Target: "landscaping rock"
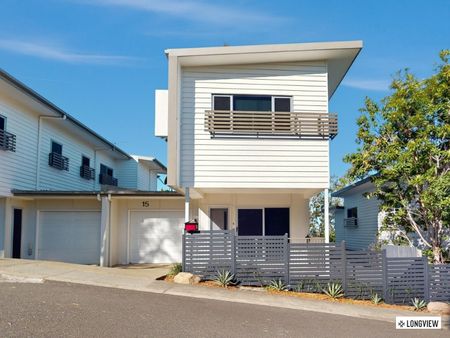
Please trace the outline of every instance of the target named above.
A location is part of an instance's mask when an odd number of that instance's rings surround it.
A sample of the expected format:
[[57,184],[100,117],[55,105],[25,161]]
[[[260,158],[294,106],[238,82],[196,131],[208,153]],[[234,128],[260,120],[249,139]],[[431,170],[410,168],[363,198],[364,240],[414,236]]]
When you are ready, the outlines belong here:
[[174,281],[175,283],[184,284],[196,284],[200,282],[200,277],[191,273],[184,272],[180,272],[174,277]]
[[427,307],[428,311],[429,311],[434,314],[446,315],[450,315],[450,304],[442,302],[430,302]]

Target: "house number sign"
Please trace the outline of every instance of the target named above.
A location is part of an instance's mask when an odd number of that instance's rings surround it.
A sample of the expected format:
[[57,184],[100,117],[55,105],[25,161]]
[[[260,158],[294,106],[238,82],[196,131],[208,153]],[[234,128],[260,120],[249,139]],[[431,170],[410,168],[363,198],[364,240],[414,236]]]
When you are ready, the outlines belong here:
[[142,201],[142,207],[145,207],[146,208],[150,206],[150,205],[149,201]]

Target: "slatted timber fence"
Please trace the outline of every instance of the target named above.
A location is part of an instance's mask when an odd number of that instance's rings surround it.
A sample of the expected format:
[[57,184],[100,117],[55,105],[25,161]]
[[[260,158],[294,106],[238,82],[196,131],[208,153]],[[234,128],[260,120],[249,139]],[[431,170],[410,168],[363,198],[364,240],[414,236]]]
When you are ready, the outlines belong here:
[[450,301],[450,264],[430,265],[425,257],[388,258],[385,251],[350,251],[345,249],[345,243],[292,243],[287,235],[283,236],[237,236],[234,231],[224,230],[213,230],[183,235],[183,270],[199,275],[206,279],[213,279],[219,270],[231,271],[242,285],[266,285],[273,280],[281,280],[290,287],[299,291],[321,292],[328,282],[340,282],[347,297],[367,299],[376,292],[388,303],[408,303],[415,297],[429,301]]

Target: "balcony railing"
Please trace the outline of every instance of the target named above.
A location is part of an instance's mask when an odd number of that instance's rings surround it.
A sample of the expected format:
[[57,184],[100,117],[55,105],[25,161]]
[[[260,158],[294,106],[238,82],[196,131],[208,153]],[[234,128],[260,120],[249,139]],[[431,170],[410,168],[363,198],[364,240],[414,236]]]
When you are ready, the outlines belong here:
[[100,184],[104,185],[117,186],[118,184],[118,180],[112,176],[105,174],[99,174],[99,180]]
[[50,166],[59,170],[64,170],[68,171],[69,169],[69,159],[66,157],[65,157],[58,153],[52,152],[53,153],[49,153],[49,163],[48,161],[49,166]]
[[82,165],[81,167],[80,165],[80,177],[85,178],[83,179],[91,180],[95,179],[95,169],[90,167],[86,165]]
[[303,112],[267,112],[208,110],[205,113],[205,130],[214,136],[239,135],[268,136],[275,136],[314,139],[332,139],[338,134],[338,123],[336,114]]
[[2,150],[15,152],[16,150],[16,135],[13,134],[4,130],[0,129],[0,149]]
[[344,227],[357,227],[358,225],[358,218],[352,217],[350,218],[345,218],[344,221]]

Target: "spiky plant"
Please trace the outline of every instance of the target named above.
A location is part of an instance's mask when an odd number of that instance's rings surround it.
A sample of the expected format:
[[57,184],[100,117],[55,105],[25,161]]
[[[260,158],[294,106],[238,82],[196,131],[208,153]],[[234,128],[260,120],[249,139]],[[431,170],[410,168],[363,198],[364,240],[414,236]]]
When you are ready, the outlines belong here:
[[411,304],[413,305],[414,309],[414,311],[420,311],[424,310],[427,306],[427,302],[425,300],[417,298],[413,298],[415,299],[411,299]]
[[268,290],[275,291],[285,291],[288,289],[287,287],[281,279],[277,279],[279,280],[274,280],[270,281],[269,285],[266,287]]
[[377,294],[379,293],[372,293],[371,296],[371,302],[376,305],[380,304],[382,302],[382,298]]
[[328,283],[326,288],[324,289],[323,290],[324,293],[331,298],[334,299],[340,298],[344,296],[344,292],[340,283]]
[[180,263],[176,263],[171,266],[171,267],[168,274],[170,276],[175,276],[179,273],[182,272],[182,264]]
[[217,271],[216,275],[214,279],[215,282],[222,287],[226,288],[231,285],[234,285],[235,283],[235,276],[230,271],[222,270],[221,271]]

